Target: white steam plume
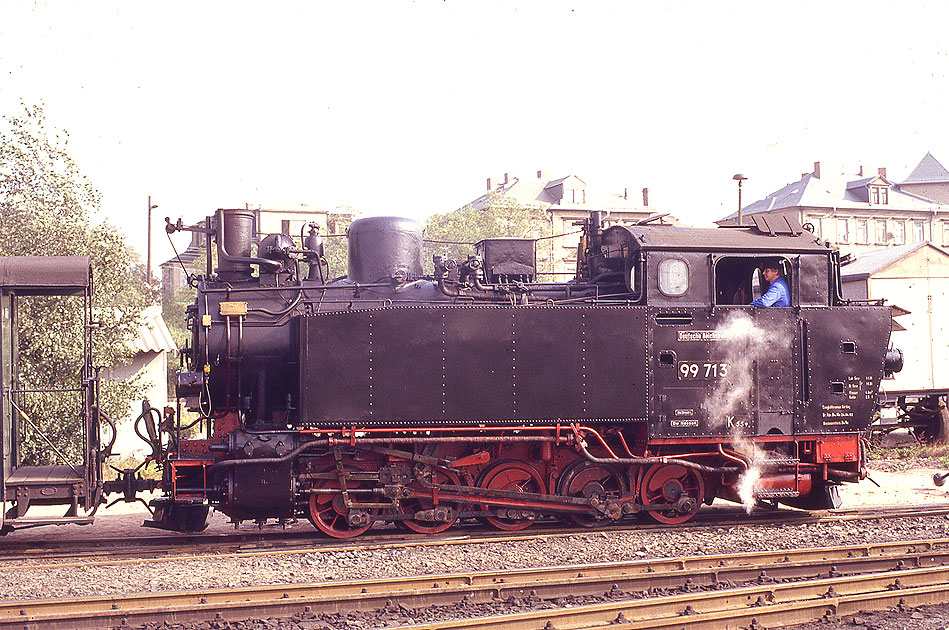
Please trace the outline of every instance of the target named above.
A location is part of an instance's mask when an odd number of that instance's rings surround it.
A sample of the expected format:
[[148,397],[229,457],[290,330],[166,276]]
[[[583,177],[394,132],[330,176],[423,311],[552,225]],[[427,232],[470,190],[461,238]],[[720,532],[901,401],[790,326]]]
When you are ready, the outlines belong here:
[[713,428],[731,421],[730,432],[736,450],[753,463],[738,479],[738,496],[749,515],[756,504],[755,490],[762,473],[755,462],[759,460],[757,446],[744,433],[752,428],[745,426],[741,419],[749,416],[749,411],[746,407],[751,398],[755,381],[754,367],[757,361],[768,356],[769,337],[767,331],[757,326],[749,314],[742,311],[731,311],[716,331],[720,340],[714,343],[721,358],[717,359],[728,364],[726,376],[720,379],[711,393],[703,403],[703,408]]

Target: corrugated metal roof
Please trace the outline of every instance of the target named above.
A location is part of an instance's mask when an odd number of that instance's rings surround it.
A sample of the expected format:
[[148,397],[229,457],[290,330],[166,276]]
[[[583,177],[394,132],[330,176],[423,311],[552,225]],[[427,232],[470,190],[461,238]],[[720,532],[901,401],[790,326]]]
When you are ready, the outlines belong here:
[[138,336],[132,341],[132,345],[138,352],[171,352],[177,350],[177,346],[161,315],[161,308],[156,305],[147,308],[142,314],[142,323],[139,327]]
[[927,153],[908,177],[903,183],[940,183],[949,182],[949,171],[931,155],[928,151]]

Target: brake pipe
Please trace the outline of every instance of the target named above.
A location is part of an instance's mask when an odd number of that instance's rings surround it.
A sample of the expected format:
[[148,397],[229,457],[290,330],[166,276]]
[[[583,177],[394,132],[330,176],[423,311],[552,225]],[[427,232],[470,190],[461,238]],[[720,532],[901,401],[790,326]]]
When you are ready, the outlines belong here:
[[602,458],[592,455],[587,449],[585,441],[580,440],[577,445],[578,449],[587,460],[599,464],[630,464],[641,465],[652,464],[679,465],[699,471],[714,474],[718,474],[740,472],[740,469],[729,467],[713,467],[700,464],[688,460],[666,457]]

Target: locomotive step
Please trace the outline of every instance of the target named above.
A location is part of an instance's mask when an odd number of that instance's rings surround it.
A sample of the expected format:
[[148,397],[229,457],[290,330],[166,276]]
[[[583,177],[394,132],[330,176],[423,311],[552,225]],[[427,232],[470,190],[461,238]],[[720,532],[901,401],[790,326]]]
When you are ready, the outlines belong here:
[[754,491],[754,498],[759,499],[792,498],[801,496],[799,492],[790,488],[769,488]]

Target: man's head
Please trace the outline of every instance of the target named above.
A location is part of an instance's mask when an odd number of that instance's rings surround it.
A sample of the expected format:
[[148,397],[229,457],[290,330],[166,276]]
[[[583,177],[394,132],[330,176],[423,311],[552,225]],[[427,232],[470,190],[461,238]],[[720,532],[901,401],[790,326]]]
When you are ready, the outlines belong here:
[[782,276],[781,266],[779,262],[775,260],[770,260],[763,263],[761,267],[762,276],[769,284],[774,282],[778,278]]

